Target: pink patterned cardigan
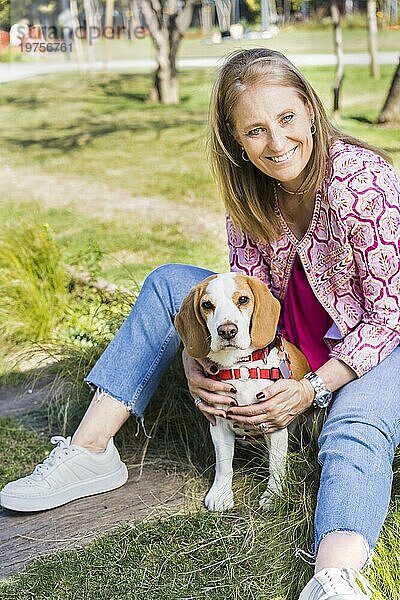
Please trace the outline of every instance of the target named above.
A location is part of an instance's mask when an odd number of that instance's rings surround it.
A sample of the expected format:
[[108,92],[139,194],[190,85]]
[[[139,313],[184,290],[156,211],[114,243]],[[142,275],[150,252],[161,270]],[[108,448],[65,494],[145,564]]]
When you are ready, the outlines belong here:
[[264,244],[255,241],[235,228],[231,220],[227,216],[227,228],[231,270],[253,275],[263,280],[277,299],[284,299],[296,252],[299,256],[314,294],[333,320],[333,324],[323,337],[330,350],[330,356],[341,360],[353,369],[358,376],[362,376],[390,354],[400,343],[400,181],[393,169],[379,156],[368,150],[336,141],[331,148],[331,169],[316,197],[313,216],[305,236],[299,242],[286,224],[277,206],[275,210],[282,225],[283,233],[277,240]]

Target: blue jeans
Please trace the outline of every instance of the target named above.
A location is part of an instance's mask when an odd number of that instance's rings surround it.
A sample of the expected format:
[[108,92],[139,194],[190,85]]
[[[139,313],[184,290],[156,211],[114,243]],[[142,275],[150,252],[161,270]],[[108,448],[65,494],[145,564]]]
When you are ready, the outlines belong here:
[[[359,533],[368,544],[370,551],[374,548],[388,508],[392,481],[392,464],[395,448],[400,442],[400,347],[364,376],[347,384],[335,393],[333,403],[319,439],[320,449],[318,459],[322,469],[315,519],[315,550],[325,534],[335,531],[350,531]],[[211,271],[192,266],[179,264],[167,264],[156,269],[146,279],[132,311],[85,380],[124,403],[142,422],[145,409],[167,368],[171,363],[181,343],[173,324],[173,320],[190,288],[211,274]]]

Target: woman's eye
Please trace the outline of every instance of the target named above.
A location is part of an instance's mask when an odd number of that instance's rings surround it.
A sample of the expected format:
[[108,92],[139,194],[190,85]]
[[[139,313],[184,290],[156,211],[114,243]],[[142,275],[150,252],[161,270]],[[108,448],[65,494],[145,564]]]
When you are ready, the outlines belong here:
[[249,131],[247,135],[250,137],[253,137],[258,135],[262,130],[262,129],[260,126]]
[[203,309],[208,310],[214,309],[213,308],[213,304],[209,301],[204,301],[202,304]]
[[294,118],[294,114],[288,114],[282,117],[282,122],[284,123],[288,123]]
[[248,298],[250,297],[245,296],[241,296],[238,301],[239,305],[243,305],[248,303],[250,299]]

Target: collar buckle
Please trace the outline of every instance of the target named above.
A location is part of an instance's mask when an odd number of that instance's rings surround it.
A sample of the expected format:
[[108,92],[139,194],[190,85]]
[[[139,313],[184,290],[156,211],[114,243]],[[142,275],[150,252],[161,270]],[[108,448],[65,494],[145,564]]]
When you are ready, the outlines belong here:
[[247,366],[243,366],[239,368],[240,372],[240,379],[246,381],[250,379],[250,370]]

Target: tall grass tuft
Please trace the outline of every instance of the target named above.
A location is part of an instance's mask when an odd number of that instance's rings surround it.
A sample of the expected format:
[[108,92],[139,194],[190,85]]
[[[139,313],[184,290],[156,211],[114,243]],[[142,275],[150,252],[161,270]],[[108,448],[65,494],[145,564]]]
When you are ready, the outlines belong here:
[[20,220],[12,223],[2,229],[0,236],[0,336],[7,344],[17,344],[21,342],[41,340],[48,337],[61,319],[67,302],[67,275],[62,262],[59,250],[52,238],[47,226],[36,222]]

